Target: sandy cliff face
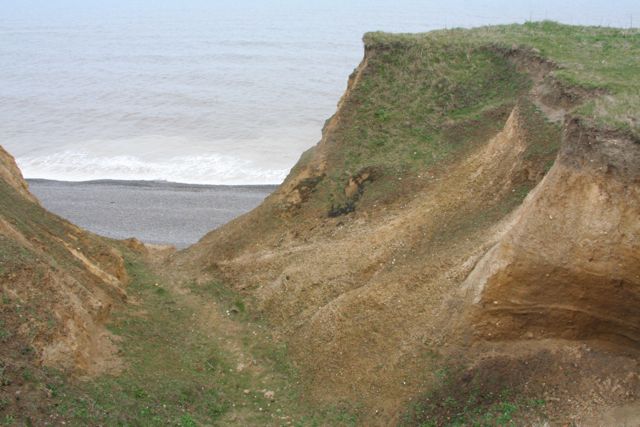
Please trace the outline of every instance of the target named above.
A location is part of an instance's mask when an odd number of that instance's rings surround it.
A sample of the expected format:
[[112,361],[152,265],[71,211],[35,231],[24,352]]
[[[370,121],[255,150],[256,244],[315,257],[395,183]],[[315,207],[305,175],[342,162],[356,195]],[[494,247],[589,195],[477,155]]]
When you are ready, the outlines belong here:
[[106,241],[82,230],[43,209],[30,193],[12,157],[0,148],[0,288],[3,300],[0,315],[5,333],[2,356],[9,360],[26,356],[41,364],[73,370],[81,374],[93,374],[116,368],[118,364],[113,343],[104,325],[112,306],[124,300],[127,277],[122,256]]
[[628,345],[637,345],[640,339],[640,184],[640,145],[623,134],[586,128],[576,120],[569,120],[565,125],[563,147],[553,167],[515,214],[516,218],[505,236],[480,261],[466,282],[475,292],[474,302],[477,306],[477,331],[494,339],[515,338],[526,335],[540,337],[558,336],[575,339],[596,338],[615,341]]
[[[470,375],[481,377],[495,356],[496,364],[514,368],[495,373],[516,389],[526,384],[552,384],[562,370],[587,353],[573,340],[589,339],[606,347],[581,375],[581,388],[591,387],[598,378],[608,378],[616,392],[599,390],[602,405],[631,399],[639,385],[633,378],[618,382],[618,367],[637,371],[636,359],[615,359],[607,345],[614,343],[627,351],[638,345],[640,321],[639,197],[640,145],[627,134],[594,129],[571,117],[571,109],[596,92],[568,88],[552,78],[557,65],[531,50],[490,46],[485,53],[497,67],[503,67],[502,58],[518,73],[503,79],[526,76],[528,84],[513,83],[510,100],[483,108],[479,120],[453,117],[434,122],[439,136],[451,139],[454,154],[439,162],[390,173],[383,163],[336,172],[350,154],[347,137],[357,121],[352,118],[368,107],[358,91],[371,87],[377,73],[390,73],[382,59],[399,46],[371,46],[352,78],[336,113],[326,124],[321,142],[304,155],[282,186],[256,210],[207,235],[200,243],[175,257],[174,263],[200,277],[219,276],[255,299],[300,366],[311,398],[322,403],[357,402],[365,406],[369,424],[398,421],[399,409],[422,391],[435,387],[437,369],[448,363],[469,366]],[[570,387],[562,391],[575,402],[570,405],[551,403],[558,411],[588,413],[581,403],[592,396]],[[524,375],[518,365],[549,363],[546,374]],[[410,59],[400,58],[406,71],[420,69]],[[345,201],[340,210],[327,202],[335,197]],[[461,101],[445,97],[445,107]],[[430,85],[428,75],[418,91]],[[407,119],[397,126],[413,126]],[[386,111],[375,113],[386,121]],[[466,93],[463,84],[456,93]]]
[[1,147],[0,148],[0,177],[6,184],[10,186],[24,197],[34,202],[37,202],[34,196],[29,192],[27,183],[23,178],[21,172],[12,156]]

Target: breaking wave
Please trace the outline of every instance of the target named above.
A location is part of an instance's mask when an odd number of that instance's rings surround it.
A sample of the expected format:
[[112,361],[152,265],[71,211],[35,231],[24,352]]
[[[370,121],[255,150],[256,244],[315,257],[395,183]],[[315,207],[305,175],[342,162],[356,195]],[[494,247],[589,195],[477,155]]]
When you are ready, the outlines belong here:
[[151,161],[128,155],[116,156],[98,156],[80,152],[67,151],[45,156],[18,158],[17,161],[26,178],[43,178],[64,181],[85,181],[105,179],[118,180],[143,180],[166,181],[191,184],[226,185],[255,185],[278,184],[282,182],[288,173],[288,169],[263,169],[253,161],[226,155],[214,154],[170,157],[166,159]]

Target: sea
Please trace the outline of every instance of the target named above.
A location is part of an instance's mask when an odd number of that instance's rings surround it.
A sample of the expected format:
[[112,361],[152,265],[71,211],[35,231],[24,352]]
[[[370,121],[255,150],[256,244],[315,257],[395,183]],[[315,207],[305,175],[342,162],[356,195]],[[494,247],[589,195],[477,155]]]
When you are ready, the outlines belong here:
[[320,139],[323,122],[333,114],[348,77],[363,57],[362,36],[366,31],[419,32],[435,29],[550,19],[571,23],[622,26],[632,26],[634,14],[640,20],[638,1],[481,1],[281,0],[128,0],[97,1],[47,0],[0,0],[0,144],[14,155],[26,178],[65,181],[113,180],[170,182],[215,185],[268,185],[280,183],[301,154]]

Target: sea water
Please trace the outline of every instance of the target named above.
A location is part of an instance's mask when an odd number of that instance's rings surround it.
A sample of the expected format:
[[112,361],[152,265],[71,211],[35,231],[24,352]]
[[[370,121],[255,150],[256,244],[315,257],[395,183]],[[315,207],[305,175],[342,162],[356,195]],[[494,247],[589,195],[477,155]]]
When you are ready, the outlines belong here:
[[362,58],[362,34],[367,31],[417,32],[439,28],[544,19],[597,24],[626,25],[630,13],[637,12],[635,2],[621,2],[617,7],[592,1],[554,2],[487,1],[477,2],[454,0],[447,2],[408,0],[386,1],[301,1],[213,0],[138,1],[0,0],[0,143],[15,155],[26,177],[73,181],[104,179],[127,180],[159,180],[203,184],[272,184],[281,182],[302,152],[318,142],[324,121],[332,115],[349,76]]

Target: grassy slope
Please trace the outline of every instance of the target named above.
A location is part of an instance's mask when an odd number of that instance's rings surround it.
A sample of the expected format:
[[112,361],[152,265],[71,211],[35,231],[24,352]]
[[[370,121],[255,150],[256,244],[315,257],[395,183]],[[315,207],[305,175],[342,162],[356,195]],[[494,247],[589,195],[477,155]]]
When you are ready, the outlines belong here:
[[640,123],[637,118],[640,104],[640,31],[609,28],[568,26],[552,22],[538,23],[472,30],[471,36],[489,41],[503,43],[515,43],[534,47],[538,49],[542,55],[558,63],[562,68],[554,73],[556,77],[570,85],[593,89],[603,89],[608,94],[589,101],[574,113],[598,125],[626,130],[632,132],[636,138],[640,136]]
[[[329,172],[324,184],[328,193],[320,196],[337,205],[348,203],[343,190],[349,178],[370,166],[377,170],[378,177],[412,177],[439,164],[477,140],[497,132],[519,96],[526,92],[530,84],[525,76],[517,73],[514,67],[503,57],[485,48],[466,43],[452,44],[448,41],[426,37],[419,43],[403,37],[369,33],[364,40],[369,51],[367,65],[360,80],[340,113],[340,124],[334,135],[335,142],[328,154]],[[384,198],[395,192],[393,181],[386,179],[377,179],[379,186],[374,181],[372,199]]]
[[[321,148],[316,147],[303,154],[286,182],[294,180],[299,172],[316,160],[319,152],[326,153],[326,176],[310,179],[311,195],[295,221],[288,221],[289,214],[277,213],[288,208],[275,197],[256,211],[240,233],[215,234],[208,241],[218,247],[217,251],[228,253],[253,245],[256,232],[268,239],[279,239],[283,228],[289,229],[303,223],[305,218],[314,221],[330,212],[347,213],[358,206],[369,212],[378,204],[411,197],[422,184],[425,175],[446,169],[450,163],[501,129],[512,107],[521,101],[531,87],[530,79],[505,58],[504,51],[516,46],[550,59],[560,67],[551,74],[562,84],[580,87],[585,92],[600,90],[608,92],[590,100],[571,113],[599,126],[608,126],[639,135],[637,119],[640,66],[640,33],[635,30],[572,26],[549,22],[470,29],[440,30],[422,34],[368,33],[364,38],[367,61],[362,74],[338,112],[336,125],[325,133]],[[528,124],[539,137],[530,147],[534,156],[543,156],[548,168],[553,161],[560,141],[560,128],[555,124],[542,122],[533,114]],[[374,177],[365,182],[362,193],[348,197],[345,192],[349,179],[369,169],[375,170]],[[245,227],[252,228],[254,232],[244,232]]]
[[[18,235],[19,239],[12,234],[0,232],[0,292],[4,292],[8,298],[15,300],[29,316],[2,319],[4,310],[0,310],[0,321],[11,325],[13,340],[21,335],[21,340],[47,342],[63,326],[61,320],[54,317],[53,308],[56,303],[64,303],[61,290],[56,286],[54,277],[67,277],[67,287],[75,290],[82,298],[97,288],[108,295],[119,299],[119,294],[91,274],[79,259],[71,254],[64,244],[71,245],[97,265],[112,274],[116,274],[118,257],[111,249],[107,241],[89,233],[84,232],[20,194],[0,178],[0,219]],[[77,286],[74,281],[83,283]]]
[[[105,305],[120,300],[122,294],[112,286],[103,282],[88,270],[86,265],[68,250],[66,244],[81,253],[91,262],[112,274],[118,274],[119,256],[106,240],[81,230],[43,208],[0,177],[0,422],[9,425],[15,422],[40,419],[47,406],[48,393],[44,387],[46,372],[38,366],[40,362],[39,350],[70,331],[75,332],[81,339],[95,331],[101,315],[96,308],[96,300],[101,298]],[[72,367],[82,356],[83,342],[76,354],[70,349],[63,362]],[[82,320],[73,317],[82,303],[87,312]],[[19,174],[11,178],[19,183],[23,181]]]
[[[115,312],[109,328],[121,338],[120,344],[127,367],[120,375],[103,377],[87,382],[65,380],[62,373],[50,371],[40,380],[41,386],[49,389],[53,396],[51,406],[54,419],[72,425],[194,426],[199,425],[267,425],[271,424],[316,425],[321,419],[334,425],[350,425],[356,420],[341,408],[310,408],[299,397],[296,370],[286,361],[286,348],[273,342],[260,323],[246,314],[244,305],[233,292],[216,282],[197,285],[187,282],[182,285],[151,272],[148,265],[137,255],[128,253],[127,267],[132,280],[128,294],[136,303]],[[266,391],[274,391],[274,400],[264,395]]]
[[[340,112],[340,122],[330,140],[327,178],[317,186],[318,195],[313,199],[318,207],[346,208],[354,203],[343,193],[349,178],[368,168],[374,168],[378,176],[411,177],[447,163],[448,159],[500,129],[509,111],[531,86],[528,77],[517,72],[514,66],[498,50],[515,46],[530,50],[556,63],[560,67],[551,74],[564,87],[575,87],[586,92],[601,93],[571,113],[594,125],[623,130],[640,136],[637,112],[640,106],[640,83],[636,77],[640,72],[640,33],[634,30],[570,26],[549,22],[514,25],[437,31],[423,34],[402,34],[370,33],[365,36],[368,61],[362,76]],[[398,191],[390,179],[384,179],[372,186],[371,199],[386,199]],[[300,161],[307,162],[308,155]]]
[[515,46],[536,48],[542,56],[555,62],[561,67],[553,75],[569,85],[592,89],[604,89],[608,96],[601,97],[589,102],[578,110],[577,114],[598,124],[632,131],[636,137],[640,136],[640,123],[637,118],[640,107],[640,33],[637,29],[618,29],[614,28],[573,26],[546,21],[514,25],[484,27],[468,30],[462,29],[444,30],[418,35],[391,35],[380,33],[371,34],[370,38],[379,43],[397,43],[401,41],[412,41],[418,44],[432,43],[436,40],[446,43],[480,45],[488,43],[495,43],[508,47]]

